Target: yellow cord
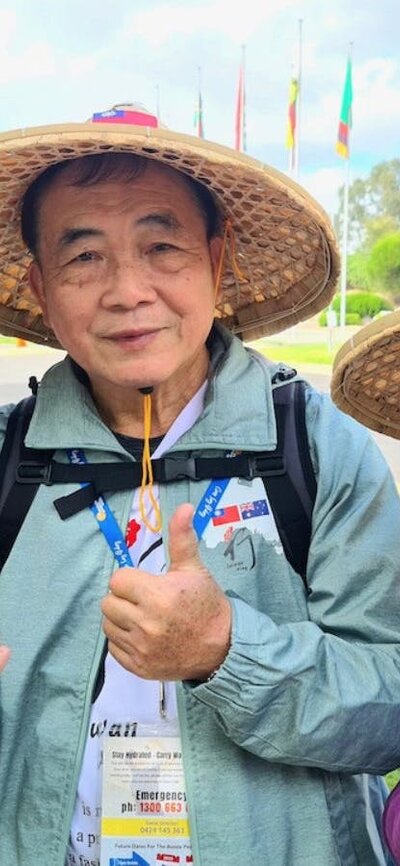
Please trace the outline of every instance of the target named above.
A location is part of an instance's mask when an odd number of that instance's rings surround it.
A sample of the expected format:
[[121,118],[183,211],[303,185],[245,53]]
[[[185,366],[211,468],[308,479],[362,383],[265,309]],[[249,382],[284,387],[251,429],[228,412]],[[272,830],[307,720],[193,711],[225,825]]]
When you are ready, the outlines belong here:
[[[142,476],[139,501],[141,518],[145,526],[151,531],[155,533],[160,532],[162,527],[162,519],[159,504],[156,499],[153,492],[153,474],[150,449],[151,421],[151,394],[144,394],[144,442],[142,458]],[[155,525],[150,524],[147,518],[145,506],[145,500],[147,492],[155,513],[156,521]]]
[[[144,394],[144,442],[142,460],[142,477],[139,502],[141,518],[145,526],[154,533],[160,532],[162,527],[162,519],[159,505],[153,494],[153,474],[150,450],[151,420],[151,394]],[[240,283],[249,283],[248,279],[244,276],[237,263],[234,231],[231,221],[226,220],[224,230],[223,241],[215,281],[215,299],[218,295],[222,276],[227,244],[229,238],[231,256],[232,270]],[[147,519],[145,505],[146,492],[148,493],[149,499],[155,513],[156,519],[155,526],[151,525]]]
[[232,268],[235,275],[239,282],[244,283],[248,283],[249,281],[241,271],[236,259],[236,248],[234,230],[230,220],[226,220],[224,228],[223,241],[221,249],[215,281],[215,298],[217,299],[219,292],[222,275],[228,238],[230,242],[230,247]]

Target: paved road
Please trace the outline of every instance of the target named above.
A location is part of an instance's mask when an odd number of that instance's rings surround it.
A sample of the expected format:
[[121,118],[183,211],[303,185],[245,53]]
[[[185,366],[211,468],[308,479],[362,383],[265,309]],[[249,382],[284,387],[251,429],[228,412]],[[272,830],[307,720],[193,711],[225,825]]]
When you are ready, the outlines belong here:
[[[28,380],[30,375],[35,375],[39,380],[47,368],[64,357],[64,353],[42,347],[13,349],[13,354],[3,354],[3,347],[0,347],[0,405],[9,402],[14,402],[30,393],[28,389]],[[389,464],[397,482],[400,482],[400,443],[386,436],[373,433],[374,437]],[[330,375],[314,371],[310,368],[304,368],[304,375],[315,387],[324,392],[329,392]]]
[[35,375],[39,381],[43,374],[52,364],[56,363],[64,357],[65,353],[61,351],[57,351],[38,346],[32,349],[28,348],[12,349],[12,353],[5,351],[4,347],[0,345],[0,405],[9,402],[15,402],[29,394],[28,381],[30,376]]

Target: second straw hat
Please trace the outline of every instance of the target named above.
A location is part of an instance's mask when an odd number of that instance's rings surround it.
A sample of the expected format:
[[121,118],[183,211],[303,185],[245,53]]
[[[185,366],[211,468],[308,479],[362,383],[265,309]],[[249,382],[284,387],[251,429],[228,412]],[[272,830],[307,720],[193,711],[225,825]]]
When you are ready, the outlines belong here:
[[400,310],[393,313],[389,313],[365,326],[350,340],[341,347],[334,361],[331,388],[332,398],[339,408],[372,430],[400,439]]

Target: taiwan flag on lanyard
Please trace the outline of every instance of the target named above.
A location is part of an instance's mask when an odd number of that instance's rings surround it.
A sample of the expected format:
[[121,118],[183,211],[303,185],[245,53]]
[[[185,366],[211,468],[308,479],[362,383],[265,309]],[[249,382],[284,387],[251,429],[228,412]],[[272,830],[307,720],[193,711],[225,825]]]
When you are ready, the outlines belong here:
[[213,526],[219,526],[225,524],[236,522],[240,521],[240,515],[238,506],[233,505],[222,508],[216,509],[215,513],[212,519]]

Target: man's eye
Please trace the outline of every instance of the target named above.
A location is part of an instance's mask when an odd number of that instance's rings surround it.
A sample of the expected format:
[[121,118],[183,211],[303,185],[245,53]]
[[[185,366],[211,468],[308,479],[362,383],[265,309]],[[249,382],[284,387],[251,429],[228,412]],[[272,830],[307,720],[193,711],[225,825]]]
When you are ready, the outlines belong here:
[[84,251],[72,259],[72,263],[80,263],[91,262],[97,260],[98,256],[94,251]]
[[166,243],[158,243],[151,246],[151,252],[160,253],[166,252],[177,251],[177,247],[173,246],[172,244]]

